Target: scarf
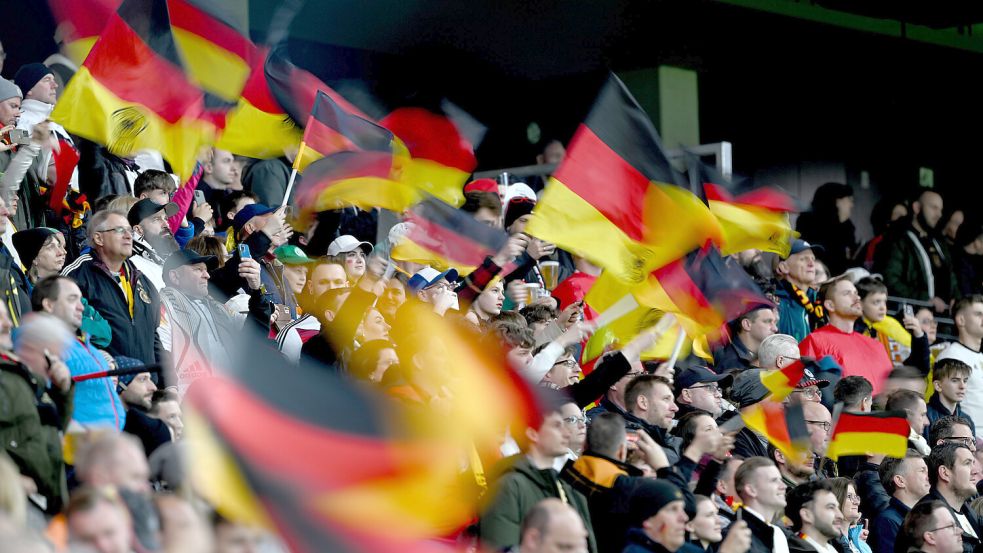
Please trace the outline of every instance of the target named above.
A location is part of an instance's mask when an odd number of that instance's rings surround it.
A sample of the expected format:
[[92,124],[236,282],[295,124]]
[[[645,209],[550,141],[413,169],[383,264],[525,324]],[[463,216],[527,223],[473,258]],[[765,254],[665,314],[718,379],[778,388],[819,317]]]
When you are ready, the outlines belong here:
[[825,310],[823,306],[812,301],[809,297],[807,291],[808,289],[804,290],[800,289],[790,282],[784,281],[791,294],[808,313],[811,328],[814,329],[826,322],[826,317]]

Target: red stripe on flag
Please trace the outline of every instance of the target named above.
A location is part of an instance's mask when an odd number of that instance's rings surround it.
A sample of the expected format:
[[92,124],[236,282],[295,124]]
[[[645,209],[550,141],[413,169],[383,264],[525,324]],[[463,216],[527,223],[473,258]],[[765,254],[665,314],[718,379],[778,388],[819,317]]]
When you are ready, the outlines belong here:
[[429,220],[412,215],[408,218],[414,225],[408,234],[408,238],[420,246],[438,254],[449,261],[469,266],[480,265],[488,255],[492,255],[496,252],[454,229],[448,228]]
[[183,0],[168,0],[169,14],[172,25],[204,38],[210,42],[239,57],[248,63],[255,47],[250,40],[237,31],[216,18]]
[[587,202],[633,240],[641,241],[644,236],[643,206],[646,192],[652,184],[643,174],[612,150],[586,125],[581,125],[572,140],[566,157],[553,176]]
[[65,23],[68,34],[65,38],[65,42],[90,37],[97,37],[103,30],[112,15],[119,7],[121,0],[49,0],[53,12],[60,23]]
[[907,437],[910,432],[910,426],[905,418],[895,416],[887,417],[882,417],[871,415],[859,415],[845,412],[840,415],[833,433],[833,437],[842,433],[869,433],[874,432],[901,435]]
[[336,130],[326,125],[315,117],[311,117],[308,122],[304,132],[303,140],[307,147],[325,156],[335,152],[349,150],[361,150],[350,139]]
[[702,324],[711,324],[715,326],[720,323],[719,316],[703,292],[685,269],[686,257],[652,272],[668,296],[680,309],[682,313]]
[[190,115],[197,117],[201,115],[203,96],[201,90],[189,82],[183,70],[160,58],[118,15],[114,15],[84,63],[93,77],[120,99],[147,107],[168,123],[175,124],[182,118]]
[[56,214],[60,214],[63,208],[62,204],[67,192],[73,172],[80,158],[79,153],[66,141],[62,139],[59,142],[59,150],[53,152],[54,163],[56,170],[56,181],[50,195],[49,206]]

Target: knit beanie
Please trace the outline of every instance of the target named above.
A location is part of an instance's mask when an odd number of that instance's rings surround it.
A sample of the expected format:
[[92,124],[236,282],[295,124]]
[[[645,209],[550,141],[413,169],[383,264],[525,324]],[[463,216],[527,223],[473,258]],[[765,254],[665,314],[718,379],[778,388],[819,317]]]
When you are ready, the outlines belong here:
[[15,83],[0,77],[0,101],[6,100],[15,97],[23,98],[23,96],[21,91]]
[[635,486],[630,493],[629,500],[630,512],[633,516],[632,525],[640,527],[644,521],[655,515],[671,502],[684,500],[681,490],[670,483],[660,480],[645,478],[638,478]]
[[16,232],[12,237],[13,244],[25,268],[29,271],[33,263],[47,239],[51,236],[60,232],[57,230],[45,227],[29,229]]
[[519,218],[532,212],[536,204],[535,202],[525,197],[521,197],[510,198],[505,214],[504,225],[506,230]]
[[42,79],[49,74],[53,74],[50,68],[41,63],[32,63],[21,66],[14,75],[14,82],[21,90],[24,95],[29,91]]

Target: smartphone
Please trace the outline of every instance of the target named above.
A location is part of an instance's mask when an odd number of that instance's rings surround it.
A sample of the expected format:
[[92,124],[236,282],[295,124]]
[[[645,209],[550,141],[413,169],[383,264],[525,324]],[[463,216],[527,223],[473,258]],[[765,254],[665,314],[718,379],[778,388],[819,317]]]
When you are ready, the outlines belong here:
[[241,243],[238,246],[238,251],[240,260],[250,258],[250,250],[247,244]]
[[194,195],[194,200],[196,204],[201,205],[205,204],[206,202],[205,197],[203,191],[199,190],[195,190]]
[[634,443],[638,441],[639,437],[638,432],[640,431],[633,429],[627,429],[626,432],[626,438],[629,443]]
[[14,144],[21,144],[21,145],[30,143],[30,132],[24,129],[19,129],[15,128],[15,129],[10,130],[9,135],[10,141]]
[[913,307],[909,304],[905,303],[904,305],[903,303],[903,313],[905,317],[909,317],[914,315],[913,311]]

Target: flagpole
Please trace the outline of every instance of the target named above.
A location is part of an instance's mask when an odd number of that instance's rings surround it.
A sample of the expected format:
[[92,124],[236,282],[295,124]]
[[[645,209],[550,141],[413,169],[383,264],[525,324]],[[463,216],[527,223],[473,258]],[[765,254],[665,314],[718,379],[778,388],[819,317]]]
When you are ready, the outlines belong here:
[[686,334],[682,327],[680,326],[679,332],[670,358],[668,362],[668,369],[673,370],[680,354],[684,339],[686,338]]
[[297,168],[305,152],[306,144],[302,139],[299,146],[298,151],[293,164],[291,173],[283,198],[281,205],[281,207],[286,206],[289,200],[298,172]]

